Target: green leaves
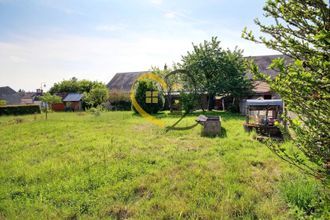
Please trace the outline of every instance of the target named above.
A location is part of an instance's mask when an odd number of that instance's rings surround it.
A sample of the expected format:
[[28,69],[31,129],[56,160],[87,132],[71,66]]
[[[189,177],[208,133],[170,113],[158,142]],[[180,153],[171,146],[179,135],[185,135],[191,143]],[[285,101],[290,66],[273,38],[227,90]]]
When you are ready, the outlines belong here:
[[198,85],[198,91],[203,92],[208,92],[211,98],[215,95],[231,95],[235,97],[238,97],[250,92],[251,85],[248,80],[244,78],[245,71],[244,60],[242,55],[242,51],[236,48],[234,51],[228,50],[224,50],[220,45],[220,41],[218,41],[216,37],[212,37],[211,41],[205,41],[201,44],[197,45],[193,45],[193,51],[187,53],[182,59],[182,64],[179,64],[181,68],[185,69],[193,75]]
[[96,87],[92,89],[91,89],[89,93],[85,93],[84,95],[84,99],[83,99],[88,105],[96,107],[107,101],[109,97],[109,93],[108,89],[104,86],[105,87],[102,87],[98,86],[100,87]]
[[[286,111],[290,113],[290,117],[286,115],[283,117],[289,122],[289,132],[297,147],[308,159],[311,162],[318,166],[316,169],[306,168],[298,158],[293,155],[281,154],[283,158],[298,166],[311,174],[311,172],[318,176],[322,175],[324,179],[329,178],[329,167],[325,168],[330,161],[330,137],[329,133],[330,127],[329,119],[330,111],[330,78],[330,66],[329,62],[330,58],[329,52],[330,48],[330,15],[329,6],[322,0],[315,0],[311,1],[301,0],[268,0],[264,8],[266,15],[274,18],[274,24],[263,24],[256,18],[255,23],[266,36],[260,36],[257,41],[252,33],[248,32],[246,28],[243,31],[243,38],[256,42],[261,42],[269,48],[280,52],[290,57],[290,62],[286,62],[282,59],[275,59],[269,67],[280,72],[274,80],[264,77],[252,63],[247,66],[256,77],[262,77],[270,84],[272,89],[279,94],[285,103]],[[276,146],[280,149],[280,144]]]
[[61,97],[54,95],[49,94],[51,93],[45,93],[42,97],[41,95],[41,100],[46,103],[51,104],[60,103],[62,102]]

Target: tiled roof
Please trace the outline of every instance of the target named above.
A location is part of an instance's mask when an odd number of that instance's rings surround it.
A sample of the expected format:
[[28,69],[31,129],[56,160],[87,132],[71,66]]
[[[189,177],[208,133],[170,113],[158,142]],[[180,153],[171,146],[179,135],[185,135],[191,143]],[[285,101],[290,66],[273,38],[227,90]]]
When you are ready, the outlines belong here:
[[107,85],[107,87],[111,90],[117,90],[126,91],[126,92],[130,91],[131,87],[136,79],[142,74],[150,72],[151,71],[141,71],[139,72],[133,72],[119,73],[115,74],[115,75]]
[[258,93],[269,93],[271,90],[269,84],[265,82],[261,81],[254,81],[253,84],[253,92]]
[[0,95],[7,95],[16,94],[16,91],[14,90],[8,86],[3,86],[5,87],[0,87]]
[[[273,59],[280,58],[284,58],[286,63],[292,62],[291,61],[291,60],[288,56],[282,55],[265,55],[263,56],[254,56],[246,57],[244,58],[251,59],[256,63],[256,64],[261,72],[266,74],[270,76],[271,78],[275,78],[278,73],[278,71],[274,70],[269,68],[269,66],[272,62]],[[247,73],[248,78],[252,79],[252,75],[249,73]]]
[[0,87],[0,100],[5,100],[8,106],[9,105],[13,105],[20,104],[21,102],[21,96],[16,91],[11,88],[7,86],[3,87]]

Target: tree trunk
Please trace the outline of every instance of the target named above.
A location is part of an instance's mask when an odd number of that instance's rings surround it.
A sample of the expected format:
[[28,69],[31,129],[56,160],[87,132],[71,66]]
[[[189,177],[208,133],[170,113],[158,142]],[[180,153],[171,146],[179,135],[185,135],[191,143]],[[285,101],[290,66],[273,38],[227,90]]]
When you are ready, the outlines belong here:
[[209,93],[208,108],[209,111],[213,110],[215,105],[215,94],[211,93]]

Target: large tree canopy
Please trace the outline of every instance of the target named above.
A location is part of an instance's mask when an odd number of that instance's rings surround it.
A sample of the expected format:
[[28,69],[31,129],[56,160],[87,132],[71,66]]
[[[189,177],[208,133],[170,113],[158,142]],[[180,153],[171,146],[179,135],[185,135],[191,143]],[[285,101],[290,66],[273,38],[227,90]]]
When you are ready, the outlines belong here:
[[279,75],[273,80],[260,73],[256,65],[251,63],[250,68],[257,77],[267,80],[274,91],[280,94],[285,103],[285,107],[287,111],[295,112],[296,118],[287,118],[290,126],[289,130],[296,146],[310,161],[317,165],[316,169],[303,162],[297,154],[291,154],[283,148],[275,144],[270,145],[272,150],[284,159],[297,166],[309,173],[318,176],[329,177],[330,167],[330,121],[329,119],[330,113],[330,15],[329,6],[322,0],[268,0],[264,8],[265,16],[275,19],[273,24],[264,24],[256,18],[255,22],[266,36],[256,37],[250,32],[245,29],[243,32],[243,37],[249,40],[266,45],[267,47],[278,51],[292,58],[292,62],[288,64],[282,59],[275,59],[270,67],[279,71]]
[[224,50],[220,45],[220,40],[219,42],[215,36],[210,41],[206,41],[198,45],[193,45],[193,51],[189,52],[184,56],[182,58],[182,62],[179,67],[189,72],[194,76],[194,80],[196,81],[199,92],[207,92],[209,96],[209,110],[213,109],[213,100],[215,95],[230,95],[236,97],[242,96],[250,92],[251,84],[249,80],[244,77],[244,65],[242,51],[236,48],[233,52],[228,49]]
[[98,87],[105,88],[105,85],[101,82],[85,80],[78,80],[78,79],[74,77],[68,80],[64,80],[58,83],[56,83],[51,87],[49,91],[51,94],[60,93],[80,93],[89,92],[94,88]]

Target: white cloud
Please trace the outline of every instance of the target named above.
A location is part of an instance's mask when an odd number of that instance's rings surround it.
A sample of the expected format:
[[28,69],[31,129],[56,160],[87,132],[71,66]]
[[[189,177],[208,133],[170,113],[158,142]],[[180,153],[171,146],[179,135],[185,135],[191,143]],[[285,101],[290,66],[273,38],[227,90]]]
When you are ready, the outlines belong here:
[[[177,39],[173,37],[155,35],[151,33],[143,35],[137,35],[130,39],[120,39],[93,37],[83,37],[75,35],[71,35],[55,36],[51,38],[35,39],[29,39],[22,41],[7,43],[6,42],[0,43],[0,82],[6,85],[10,85],[17,89],[21,88],[27,90],[32,90],[40,85],[40,81],[45,82],[50,85],[65,78],[75,77],[102,81],[106,84],[116,72],[135,71],[144,70],[148,69],[152,66],[162,66],[166,63],[171,63],[179,60],[181,55],[190,47],[190,42],[183,39]],[[18,63],[20,61],[26,61]]]
[[25,63],[27,60],[21,57],[17,56],[9,56],[9,59],[14,63]]
[[95,30],[99,31],[110,32],[122,30],[124,29],[124,26],[122,25],[99,25],[97,26],[96,26]]
[[[39,87],[41,82],[46,82],[48,87],[55,82],[75,76],[82,79],[98,80],[107,84],[116,72],[148,70],[151,66],[157,66],[162,67],[165,63],[170,64],[180,61],[182,55],[186,54],[187,51],[192,49],[192,42],[199,43],[205,40],[209,40],[213,36],[219,36],[223,47],[233,49],[236,45],[245,50],[245,55],[251,55],[272,54],[273,52],[263,47],[240,38],[240,34],[225,28],[215,28],[212,30],[201,30],[188,23],[181,23],[176,20],[169,20],[168,25],[160,32],[159,30],[138,32],[136,33],[126,28],[120,37],[116,38],[112,37],[96,37],[76,35],[60,34],[55,34],[50,37],[41,37],[25,35],[20,37],[16,37],[9,41],[0,42],[0,81],[2,85],[9,85],[16,89],[34,90],[35,88]],[[103,27],[104,30],[114,30]]]
[[150,0],[151,3],[157,5],[161,5],[163,2],[163,0]]
[[174,12],[166,12],[164,16],[167,18],[172,19],[176,17],[178,15]]

